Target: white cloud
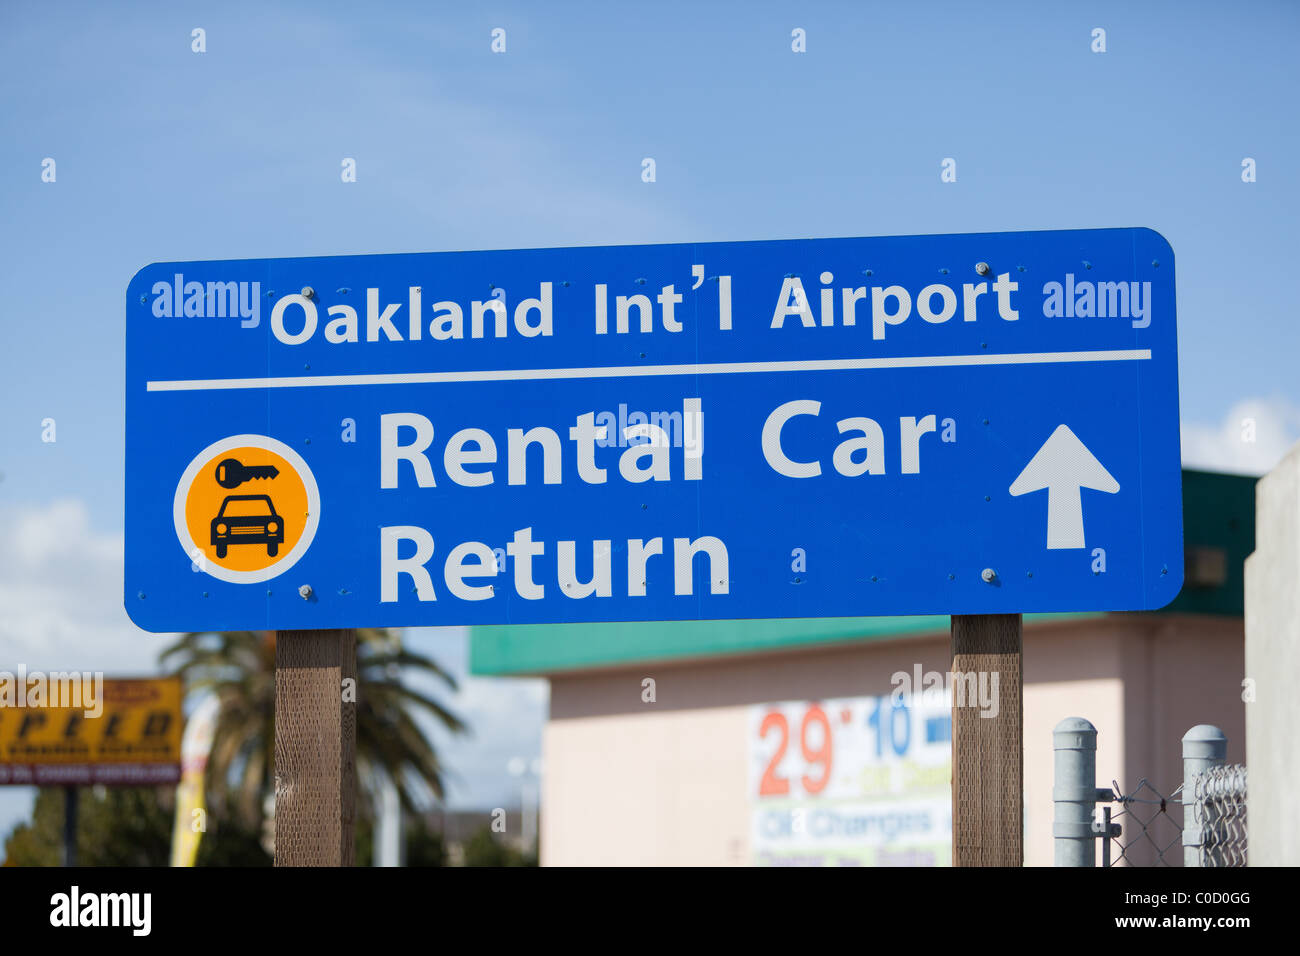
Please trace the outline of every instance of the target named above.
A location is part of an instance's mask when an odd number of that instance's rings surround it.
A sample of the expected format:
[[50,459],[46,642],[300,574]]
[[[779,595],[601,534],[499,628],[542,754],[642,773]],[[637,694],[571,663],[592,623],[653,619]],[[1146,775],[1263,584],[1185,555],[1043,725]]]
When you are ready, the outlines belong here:
[[[0,532],[6,545],[0,549],[0,670],[24,665],[30,670],[85,670],[132,676],[157,673],[157,653],[170,641],[168,636],[145,633],[129,620],[122,605],[123,535],[94,532],[85,501],[67,498],[39,507],[0,509]],[[0,794],[0,839],[29,817],[35,788],[11,787]]]
[[1257,475],[1261,475],[1271,470],[1300,438],[1300,410],[1285,400],[1252,398],[1242,400],[1233,405],[1219,424],[1185,422],[1181,427],[1183,464],[1191,468]]
[[456,739],[438,738],[437,744],[449,769],[448,803],[452,806],[516,806],[519,801],[518,783],[509,776],[506,769],[509,761],[518,756],[530,761],[541,754],[541,732],[547,716],[549,689],[546,681],[538,679],[468,677],[462,681],[460,692],[451,702],[472,730],[469,736]]
[[136,627],[126,615],[122,601],[123,535],[98,533],[92,528],[86,502],[69,498],[36,507],[0,511],[0,531],[6,543],[0,554],[0,666],[23,664],[32,669],[100,670],[110,674],[156,674],[158,652],[170,642],[167,636],[150,634]]
[[454,737],[429,722],[425,723],[447,769],[447,804],[453,807],[513,807],[519,804],[519,783],[506,773],[507,762],[518,756],[530,761],[540,755],[542,727],[547,717],[550,685],[544,679],[475,677],[468,674],[468,631],[464,627],[409,630],[406,640],[410,648],[431,657],[457,678],[459,688],[453,695],[442,684],[419,682],[418,688],[442,701],[468,724],[471,733]]

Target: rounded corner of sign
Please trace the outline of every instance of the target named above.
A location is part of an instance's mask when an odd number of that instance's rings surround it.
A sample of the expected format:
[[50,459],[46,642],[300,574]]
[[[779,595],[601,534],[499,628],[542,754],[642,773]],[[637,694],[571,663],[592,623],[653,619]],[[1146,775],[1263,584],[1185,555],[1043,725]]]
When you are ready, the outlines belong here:
[[1184,585],[1184,576],[1182,567],[1175,569],[1170,569],[1170,573],[1162,579],[1161,586],[1157,592],[1152,595],[1152,601],[1147,609],[1151,611],[1160,611],[1168,608],[1180,595]]
[[150,619],[145,609],[140,607],[141,601],[137,599],[133,601],[133,596],[129,594],[123,594],[123,607],[128,617],[135,626],[149,633],[171,633],[168,629],[160,627]]
[[1146,226],[1136,227],[1136,232],[1146,235],[1153,242],[1162,247],[1159,253],[1162,256],[1172,265],[1174,260],[1174,253],[1171,242],[1160,232],[1154,228]]
[[131,291],[144,276],[152,270],[156,269],[164,265],[164,263],[158,262],[151,262],[139,268],[132,276],[128,282],[127,287],[127,294],[129,295]]

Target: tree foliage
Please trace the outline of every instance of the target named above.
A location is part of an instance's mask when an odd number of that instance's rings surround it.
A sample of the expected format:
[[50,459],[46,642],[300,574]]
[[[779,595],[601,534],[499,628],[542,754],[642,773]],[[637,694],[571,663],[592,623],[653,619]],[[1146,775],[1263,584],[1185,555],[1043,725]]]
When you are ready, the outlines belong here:
[[[207,687],[219,696],[221,708],[208,769],[208,794],[213,806],[228,809],[247,826],[256,826],[274,784],[275,632],[240,632],[186,634],[159,656],[163,666],[185,678],[187,691]],[[444,793],[443,767],[434,747],[415,718],[422,711],[453,734],[465,731],[464,723],[440,702],[411,686],[410,676],[426,676],[454,691],[456,681],[433,660],[405,649],[395,635],[384,629],[358,629],[357,636],[356,738],[358,774],[363,793],[358,810],[368,814],[382,777],[393,780],[404,808],[413,813],[421,801],[420,787],[439,799]]]
[[[141,787],[114,787],[110,788],[79,788],[77,823],[77,864],[85,866],[165,866],[169,865],[174,808],[173,791],[169,788]],[[5,866],[62,866],[65,790],[61,786],[38,789],[31,822],[18,824],[5,841]],[[246,866],[269,865],[272,861],[260,844],[257,833],[243,828],[237,821],[207,815],[208,830],[200,844],[197,866]]]

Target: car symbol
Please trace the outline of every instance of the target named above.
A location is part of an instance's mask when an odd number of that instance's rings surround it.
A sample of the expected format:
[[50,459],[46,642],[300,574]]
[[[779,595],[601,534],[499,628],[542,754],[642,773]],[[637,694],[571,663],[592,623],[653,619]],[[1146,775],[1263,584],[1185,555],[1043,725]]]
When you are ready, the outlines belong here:
[[211,522],[211,542],[219,559],[226,558],[229,545],[264,544],[270,557],[276,556],[280,545],[284,540],[284,522],[275,509],[271,498],[266,495],[231,495],[225,497],[217,515]]

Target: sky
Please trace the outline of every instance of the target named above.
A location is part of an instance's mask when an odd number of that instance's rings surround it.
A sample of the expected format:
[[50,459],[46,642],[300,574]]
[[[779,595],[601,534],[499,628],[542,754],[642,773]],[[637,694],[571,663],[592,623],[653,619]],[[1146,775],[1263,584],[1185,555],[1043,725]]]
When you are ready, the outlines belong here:
[[[0,3],[0,532],[0,671],[19,665],[151,674],[168,637],[140,632],[122,611],[124,293],[130,277],[147,262],[561,246],[1148,226],[1164,234],[1176,252],[1180,391],[1184,464],[1261,475],[1300,437],[1300,327],[1293,298],[1300,138],[1293,116],[1300,7],[1290,3],[988,4],[787,2],[531,3],[21,3]],[[469,678],[464,630],[411,630],[407,640],[461,676],[460,691],[443,697],[475,726],[472,740],[438,740],[456,773],[450,802],[477,808],[518,802],[506,761],[537,756],[548,698],[544,682]],[[31,790],[0,787],[0,836],[30,810]],[[941,162],[956,160],[956,182],[941,182]],[[341,162],[355,159],[356,182],[341,181]],[[656,181],[642,181],[643,159],[655,159]],[[505,52],[492,52],[493,29],[505,30]],[[804,30],[807,52],[792,51],[793,30]],[[206,52],[192,50],[194,29],[205,30]],[[1105,52],[1093,52],[1095,29],[1105,30]],[[1255,182],[1243,182],[1244,160],[1254,160]]]

